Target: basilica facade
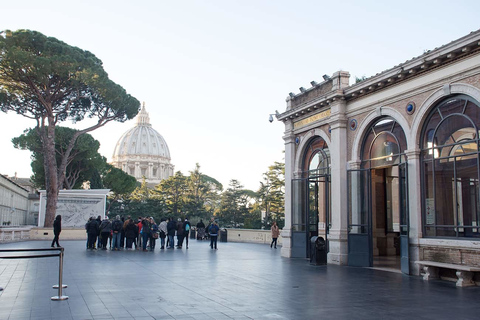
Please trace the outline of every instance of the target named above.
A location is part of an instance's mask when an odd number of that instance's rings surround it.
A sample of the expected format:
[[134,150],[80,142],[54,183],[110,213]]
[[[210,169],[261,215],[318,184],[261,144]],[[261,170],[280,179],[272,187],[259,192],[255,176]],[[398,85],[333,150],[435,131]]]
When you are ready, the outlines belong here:
[[166,142],[162,135],[155,130],[150,123],[150,119],[145,107],[145,103],[143,103],[141,110],[137,116],[135,126],[124,133],[119,139],[115,147],[112,159],[112,165],[123,170],[125,172],[134,177],[140,182],[145,178],[148,185],[152,187],[156,185],[161,181],[168,178],[174,174],[174,167],[171,163],[170,151]]
[[340,71],[330,76],[325,75],[322,82],[311,81],[311,87],[289,94],[285,111],[277,115],[277,119],[284,123],[286,193],[285,198],[285,227],[282,233],[282,256],[308,258],[313,252],[312,236],[322,236],[326,241],[328,263],[353,266],[372,267],[387,263],[390,267],[407,274],[420,274],[422,265],[438,266],[441,270],[450,268],[459,274],[480,268],[480,30],[351,85],[348,71]]

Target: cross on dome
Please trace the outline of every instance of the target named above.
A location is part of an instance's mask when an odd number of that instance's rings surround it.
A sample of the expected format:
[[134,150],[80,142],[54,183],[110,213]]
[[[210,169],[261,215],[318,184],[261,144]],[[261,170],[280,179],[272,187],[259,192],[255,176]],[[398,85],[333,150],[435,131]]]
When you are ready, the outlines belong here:
[[143,102],[142,107],[140,111],[137,116],[136,126],[151,126],[150,122],[149,115],[145,108],[145,102]]

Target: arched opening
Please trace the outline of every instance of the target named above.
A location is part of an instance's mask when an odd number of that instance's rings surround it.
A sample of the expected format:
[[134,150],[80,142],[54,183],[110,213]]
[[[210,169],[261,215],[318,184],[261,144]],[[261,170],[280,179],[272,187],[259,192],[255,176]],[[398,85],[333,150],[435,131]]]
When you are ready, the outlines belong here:
[[361,169],[348,171],[349,197],[349,265],[356,266],[365,266],[401,270],[405,273],[409,273],[408,250],[408,222],[406,158],[404,153],[407,148],[405,133],[396,120],[390,117],[378,118],[365,132],[361,150]]
[[330,216],[331,212],[330,207],[330,152],[326,142],[322,137],[314,137],[308,143],[304,151],[302,159],[300,178],[293,180],[293,203],[292,226],[292,257],[310,258],[311,246],[310,239],[314,236],[320,236],[324,238],[327,244],[328,251],[328,235]]
[[479,155],[480,104],[466,95],[457,95],[445,99],[432,109],[425,122],[421,135],[422,161],[422,175],[423,229],[424,237],[457,238],[480,238],[480,230]]

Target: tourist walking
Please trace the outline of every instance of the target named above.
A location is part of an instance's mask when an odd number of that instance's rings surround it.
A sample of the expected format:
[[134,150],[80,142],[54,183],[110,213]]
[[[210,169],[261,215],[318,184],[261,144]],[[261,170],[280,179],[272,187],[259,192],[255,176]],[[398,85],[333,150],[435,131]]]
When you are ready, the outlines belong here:
[[183,225],[184,233],[183,233],[185,241],[186,241],[186,249],[188,249],[189,234],[191,227],[191,225],[189,221],[188,222],[188,217],[186,217],[184,223],[183,221]]
[[101,242],[101,246],[102,250],[107,250],[107,242],[109,238],[112,231],[112,224],[108,218],[107,215],[104,220],[102,222],[99,228],[100,230]]
[[57,215],[54,221],[53,226],[54,238],[52,242],[51,247],[55,247],[54,246],[55,243],[57,247],[60,247],[58,240],[59,240],[59,236],[61,232],[61,215]]
[[277,248],[277,240],[280,233],[279,229],[276,222],[274,221],[271,227],[272,242],[271,243],[270,247],[272,248],[273,244],[275,249]]
[[205,236],[205,224],[204,224],[202,219],[200,219],[200,223],[199,221],[196,226],[197,228],[197,235],[196,239],[199,240],[203,240]]
[[167,249],[174,249],[174,240],[175,234],[177,227],[173,217],[171,217],[170,216],[169,221],[167,224],[167,230],[169,243]]
[[159,225],[159,237],[161,241],[161,248],[159,249],[163,250],[165,247],[165,239],[167,235],[168,231],[167,230],[167,223],[165,218],[161,218],[161,221]]
[[121,234],[123,227],[123,223],[120,219],[120,217],[118,214],[112,224],[112,229],[113,233],[112,234],[113,240],[112,242],[113,250],[119,250],[121,245]]
[[217,221],[213,221],[209,229],[210,241],[210,245],[211,249],[213,249],[217,250],[217,240],[218,236],[219,228],[216,222]]

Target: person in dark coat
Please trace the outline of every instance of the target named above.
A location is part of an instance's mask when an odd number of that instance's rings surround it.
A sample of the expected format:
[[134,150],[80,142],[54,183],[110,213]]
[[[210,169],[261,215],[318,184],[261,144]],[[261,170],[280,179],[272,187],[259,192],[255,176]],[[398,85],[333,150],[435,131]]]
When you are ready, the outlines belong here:
[[212,221],[214,222],[210,225],[209,231],[210,237],[210,245],[211,249],[213,249],[217,250],[217,241],[219,229],[218,225],[217,225],[216,221]]
[[135,239],[137,236],[137,227],[133,221],[132,219],[128,219],[128,222],[125,228],[126,246],[127,249],[132,249],[132,244],[134,243]]
[[97,221],[92,217],[86,225],[86,229],[88,237],[88,244],[87,249],[96,249],[95,247],[95,243],[99,234],[99,225]]
[[184,222],[183,223],[184,237],[183,237],[186,242],[186,249],[188,249],[189,235],[191,227],[191,225],[188,219],[188,217],[186,217]]
[[151,235],[151,223],[149,219],[149,218],[146,217],[146,218],[142,220],[142,227],[141,231],[142,235],[142,240],[143,251],[147,251],[147,244],[149,239]]
[[108,217],[105,217],[100,226],[100,233],[102,240],[102,248],[103,250],[107,250],[107,242],[109,238],[112,231],[112,224],[109,220]]
[[53,228],[54,234],[54,238],[52,242],[51,247],[54,247],[55,242],[56,243],[57,247],[60,247],[58,240],[59,240],[59,236],[61,232],[61,215],[57,215],[55,221],[54,219]]
[[178,218],[177,225],[177,248],[180,249],[182,248],[184,236],[184,232],[183,223],[181,219],[182,218]]
[[167,229],[169,241],[169,246],[166,248],[169,249],[173,249],[174,247],[174,239],[177,226],[175,221],[173,217],[171,217],[170,219],[169,217],[169,221],[167,224]]

